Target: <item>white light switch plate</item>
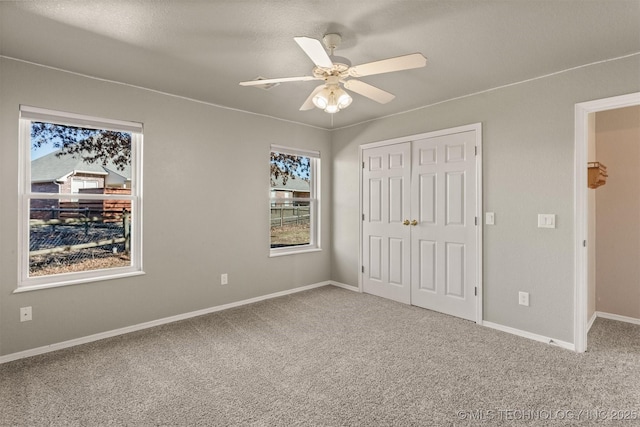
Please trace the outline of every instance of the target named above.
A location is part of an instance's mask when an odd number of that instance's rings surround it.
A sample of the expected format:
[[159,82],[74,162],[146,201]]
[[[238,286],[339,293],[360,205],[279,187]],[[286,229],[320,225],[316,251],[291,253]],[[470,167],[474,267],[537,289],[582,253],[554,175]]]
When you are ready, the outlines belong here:
[[554,214],[538,214],[538,228],[556,228],[556,215]]
[[494,225],[495,223],[495,213],[491,212],[486,212],[485,215],[485,221],[486,225]]

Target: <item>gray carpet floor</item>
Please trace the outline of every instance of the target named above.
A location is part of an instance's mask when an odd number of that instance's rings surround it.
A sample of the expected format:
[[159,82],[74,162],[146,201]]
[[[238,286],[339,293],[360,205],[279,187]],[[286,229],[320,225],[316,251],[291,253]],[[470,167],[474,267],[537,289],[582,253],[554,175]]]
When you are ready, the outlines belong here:
[[[127,425],[214,426],[238,425],[259,426],[416,426],[483,425],[640,425],[640,326],[598,319],[589,333],[589,352],[580,354],[479,326],[461,319],[367,295],[329,286],[0,365],[0,426],[82,425],[87,426]],[[621,423],[614,418],[636,418]]]

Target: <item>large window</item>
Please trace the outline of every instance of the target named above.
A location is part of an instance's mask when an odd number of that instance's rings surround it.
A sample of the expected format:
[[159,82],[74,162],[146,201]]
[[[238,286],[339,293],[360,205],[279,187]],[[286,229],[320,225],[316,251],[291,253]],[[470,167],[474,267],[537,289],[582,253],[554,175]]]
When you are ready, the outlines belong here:
[[126,276],[142,272],[141,254],[142,170],[142,124],[111,120],[22,106],[20,113],[21,176],[20,183],[19,290],[29,290]]
[[320,249],[319,237],[319,169],[320,157],[319,152],[302,150],[276,146],[272,146],[270,156],[270,252],[272,256],[282,255]]

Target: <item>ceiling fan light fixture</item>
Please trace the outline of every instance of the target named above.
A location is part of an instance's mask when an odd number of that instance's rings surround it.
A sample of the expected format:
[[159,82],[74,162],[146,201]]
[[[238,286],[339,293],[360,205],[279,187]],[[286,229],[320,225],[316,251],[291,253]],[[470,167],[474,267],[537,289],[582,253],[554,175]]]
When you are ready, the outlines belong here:
[[329,101],[331,94],[331,90],[327,87],[323,89],[314,96],[312,100],[313,104],[318,108],[324,110],[329,105]]
[[323,110],[326,112],[330,114],[334,114],[338,112],[339,110],[340,109],[336,106],[338,105],[329,105]]
[[314,105],[319,108],[330,114],[333,114],[351,105],[352,99],[350,95],[338,86],[335,87],[326,87],[316,94],[312,100]]
[[[352,98],[342,87],[381,104],[386,104],[396,97],[392,94],[355,78],[425,67],[427,59],[420,53],[416,53],[394,57],[352,66],[350,61],[345,58],[334,56],[334,51],[341,43],[341,36],[336,33],[328,33],[323,37],[324,47],[319,40],[308,37],[294,37],[294,40],[315,65],[310,75],[295,77],[274,78],[240,82],[240,86],[254,86],[258,87],[286,82],[294,82],[316,80],[324,81],[309,94],[299,110],[304,111],[311,110],[316,107],[328,113],[333,114],[349,106],[352,102]],[[329,49],[329,55],[325,49]]]
[[352,102],[352,97],[345,91],[341,89],[337,90],[342,93],[336,94],[337,98],[337,104],[339,108],[339,109],[343,109],[349,106]]

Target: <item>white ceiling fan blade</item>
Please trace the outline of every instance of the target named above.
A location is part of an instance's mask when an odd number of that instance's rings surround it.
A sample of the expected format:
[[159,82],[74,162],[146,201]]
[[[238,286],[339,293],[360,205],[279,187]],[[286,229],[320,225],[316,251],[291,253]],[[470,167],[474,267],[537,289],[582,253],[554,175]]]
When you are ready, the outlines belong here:
[[301,76],[299,77],[276,78],[272,79],[262,79],[240,82],[239,84],[242,86],[252,86],[268,84],[280,83],[287,82],[302,81],[319,80],[318,78],[311,76]]
[[388,103],[395,98],[395,95],[380,89],[376,87],[358,80],[351,79],[345,82],[344,85],[345,88],[350,90],[361,95],[369,98],[379,103],[384,104]]
[[420,53],[411,54],[402,56],[363,64],[354,66],[349,69],[349,75],[356,77],[360,77],[391,72],[423,67],[426,65],[426,58]]
[[294,39],[312,61],[316,65],[323,68],[332,68],[333,64],[326,51],[320,41],[312,38],[306,37],[294,37]]
[[304,111],[312,109],[316,106],[313,102],[313,97],[319,92],[326,87],[325,86],[324,84],[318,86],[314,89],[306,100],[300,108],[300,111]]

